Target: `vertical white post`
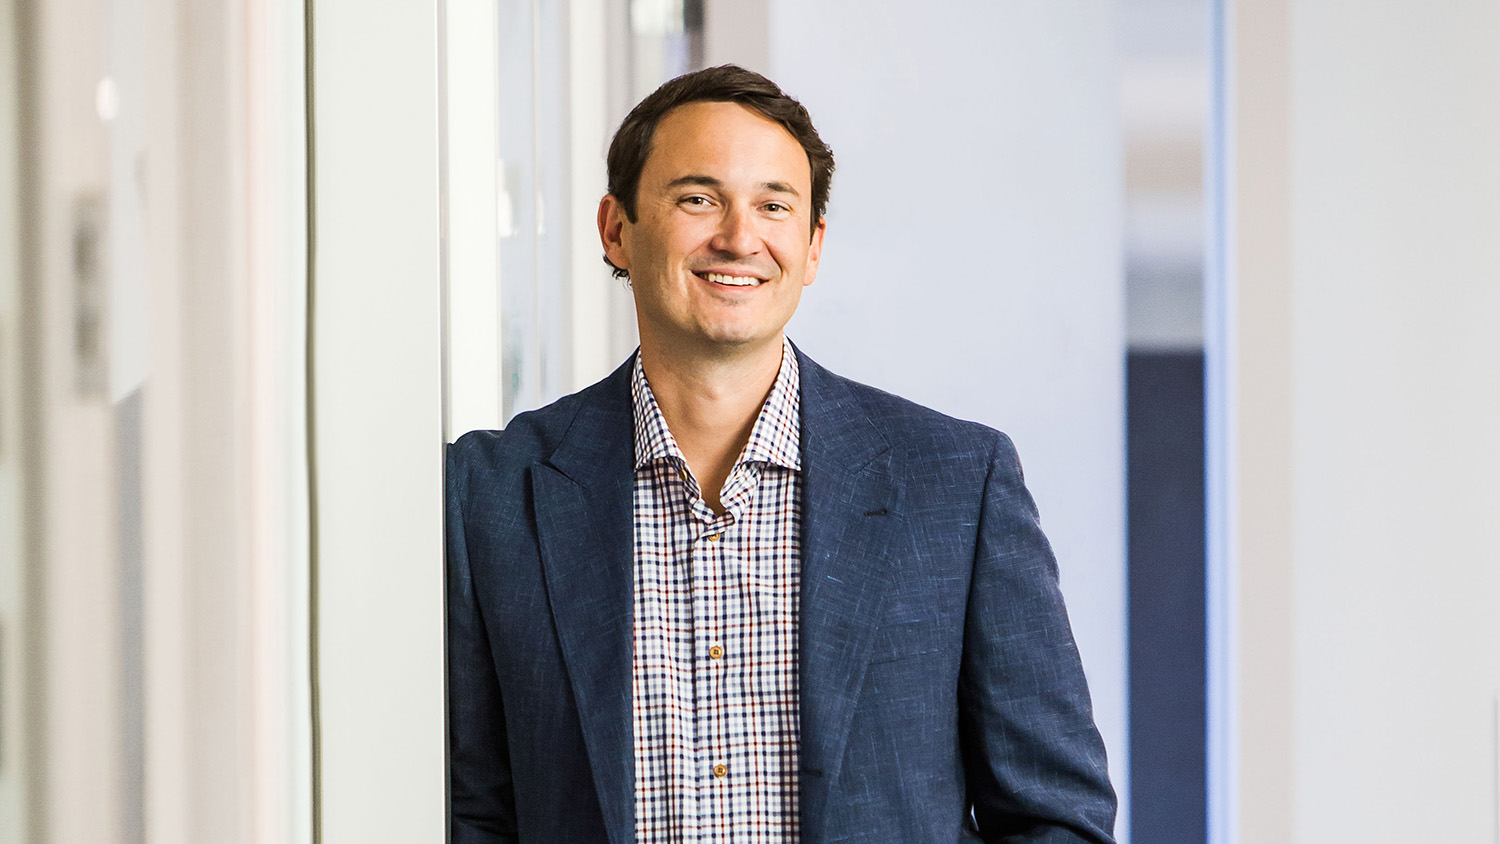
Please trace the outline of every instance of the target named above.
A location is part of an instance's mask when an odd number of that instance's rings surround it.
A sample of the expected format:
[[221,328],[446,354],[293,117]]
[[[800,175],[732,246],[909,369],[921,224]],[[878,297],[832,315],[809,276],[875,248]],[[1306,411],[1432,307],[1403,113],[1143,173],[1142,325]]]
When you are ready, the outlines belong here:
[[305,6],[297,0],[245,0],[247,115],[246,119],[247,327],[248,432],[253,458],[248,472],[253,689],[252,841],[258,844],[302,844],[312,837],[309,543],[306,435],[307,171]]
[[24,655],[28,652],[24,566],[22,483],[20,354],[21,214],[18,191],[11,187],[19,184],[20,138],[18,43],[14,0],[0,1],[0,183],[9,188],[0,194],[0,841],[23,841],[27,830],[26,777],[33,738],[25,725],[22,692],[27,679]]
[[1222,492],[1221,555],[1212,570],[1218,578],[1210,632],[1218,635],[1210,666],[1217,693],[1233,695],[1216,706],[1215,804],[1216,844],[1294,841],[1293,636],[1291,614],[1294,507],[1292,357],[1293,300],[1291,240],[1291,2],[1268,0],[1257,4],[1227,3],[1223,24],[1224,102],[1223,266],[1221,332],[1209,345],[1217,361],[1210,375],[1210,432],[1217,431],[1221,473],[1211,477],[1210,493]]
[[435,3],[372,4],[355,0],[314,0],[312,7],[313,186],[313,443],[319,723],[319,817],[324,844],[442,840],[445,824],[440,247],[438,103],[438,11]]

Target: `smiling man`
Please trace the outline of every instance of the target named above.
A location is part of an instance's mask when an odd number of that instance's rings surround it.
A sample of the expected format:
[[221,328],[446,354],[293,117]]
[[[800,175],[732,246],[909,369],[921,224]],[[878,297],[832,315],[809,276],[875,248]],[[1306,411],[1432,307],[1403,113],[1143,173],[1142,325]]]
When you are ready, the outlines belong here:
[[662,86],[627,115],[609,150],[609,193],[599,205],[598,224],[606,259],[634,290],[641,349],[605,381],[514,421],[504,432],[471,432],[449,449],[448,519],[452,837],[455,842],[1054,842],[1109,842],[1116,805],[1051,555],[1009,439],[995,430],[950,418],[827,372],[792,346],[782,333],[820,261],[833,159],[803,107],[759,74],[728,65],[683,76]]

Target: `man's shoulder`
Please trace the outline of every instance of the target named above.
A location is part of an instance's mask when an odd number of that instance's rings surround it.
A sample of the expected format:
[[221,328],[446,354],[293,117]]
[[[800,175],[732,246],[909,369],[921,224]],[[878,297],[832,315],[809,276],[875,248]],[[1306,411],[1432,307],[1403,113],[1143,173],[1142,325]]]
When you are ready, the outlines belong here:
[[547,458],[554,453],[586,407],[610,407],[622,404],[618,369],[614,374],[578,392],[564,396],[543,407],[516,414],[502,430],[475,430],[464,434],[448,447],[450,471],[482,471],[504,474],[518,471]]
[[867,418],[890,444],[919,456],[948,457],[972,454],[978,456],[993,455],[997,448],[1011,450],[1012,446],[1006,434],[986,424],[957,418],[885,390],[836,374],[803,356],[803,361],[814,369],[814,378],[825,382],[823,392],[839,401],[851,403]]
[[486,462],[509,461],[534,462],[549,453],[574,419],[581,405],[578,394],[570,394],[542,408],[517,414],[504,429],[475,430],[465,433],[452,444],[450,450],[465,460],[482,459]]
[[893,429],[942,432],[961,437],[993,438],[1001,432],[982,423],[958,418],[883,389],[830,373],[833,377],[843,381],[850,393],[871,416]]

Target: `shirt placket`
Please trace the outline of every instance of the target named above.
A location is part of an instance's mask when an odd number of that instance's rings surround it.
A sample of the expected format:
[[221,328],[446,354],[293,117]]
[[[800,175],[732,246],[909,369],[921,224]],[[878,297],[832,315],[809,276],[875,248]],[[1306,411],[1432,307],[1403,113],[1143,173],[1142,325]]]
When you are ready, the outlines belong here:
[[[663,514],[653,527],[661,532],[663,553],[659,575],[671,584],[653,598],[666,604],[660,617],[667,649],[664,663],[670,681],[657,692],[645,729],[672,748],[662,758],[671,760],[658,781],[674,796],[648,810],[649,821],[638,833],[651,842],[795,841],[796,822],[771,805],[757,774],[773,776],[796,762],[795,748],[787,760],[776,755],[785,751],[756,743],[779,742],[788,729],[779,710],[787,677],[767,678],[757,673],[757,661],[770,665],[788,653],[795,664],[795,640],[787,641],[780,630],[758,628],[786,623],[780,597],[760,594],[776,582],[767,565],[779,565],[764,544],[776,529],[762,520],[766,461],[782,465],[789,447],[778,442],[787,432],[772,423],[796,427],[795,375],[772,396],[743,454],[721,490],[724,514],[712,512],[654,405],[638,367],[637,453],[652,454],[659,472],[641,495],[654,497],[655,505],[637,502],[637,512]],[[767,698],[756,705],[755,693]],[[769,717],[777,724],[759,723]]]
[[693,516],[699,531],[691,551],[694,613],[694,690],[698,741],[697,778],[699,796],[698,841],[713,842],[727,840],[731,820],[735,778],[746,774],[736,770],[734,736],[741,731],[735,724],[739,716],[734,690],[729,687],[728,662],[736,657],[735,635],[740,623],[737,575],[734,556],[735,532],[741,520],[735,508],[716,515],[700,496],[694,501]]

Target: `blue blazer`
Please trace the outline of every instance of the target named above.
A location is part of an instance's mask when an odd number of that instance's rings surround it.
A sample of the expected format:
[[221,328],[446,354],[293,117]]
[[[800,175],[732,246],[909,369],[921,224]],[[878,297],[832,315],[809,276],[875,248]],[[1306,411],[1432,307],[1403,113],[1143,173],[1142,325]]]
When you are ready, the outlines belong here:
[[[1008,437],[984,426],[960,421],[832,374],[799,352],[805,506],[799,629],[801,841],[916,844],[961,842],[1110,842],[1115,808],[1102,745],[1057,582],[1057,568]],[[449,689],[452,841],[542,844],[630,844],[634,839],[634,770],[631,709],[633,433],[629,361],[603,381],[540,410],[517,416],[503,432],[470,432],[449,448],[447,483]]]

